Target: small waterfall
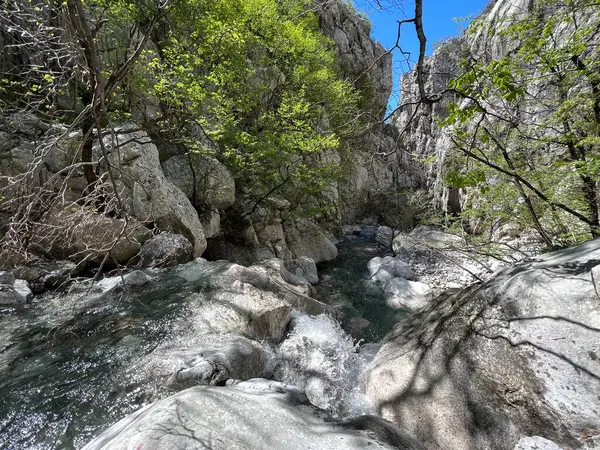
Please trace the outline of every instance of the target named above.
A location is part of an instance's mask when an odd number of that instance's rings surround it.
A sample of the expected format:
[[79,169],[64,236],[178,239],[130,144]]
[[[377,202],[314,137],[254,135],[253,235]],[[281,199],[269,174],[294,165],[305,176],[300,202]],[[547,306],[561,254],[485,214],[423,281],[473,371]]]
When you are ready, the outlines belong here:
[[343,418],[374,413],[372,406],[360,392],[360,378],[373,355],[360,352],[358,346],[333,318],[323,315],[312,317],[303,313],[295,313],[292,318],[289,335],[279,346],[276,351],[277,362],[274,371],[275,378],[286,383],[294,385],[304,390],[311,403],[320,408],[325,410],[335,418]]

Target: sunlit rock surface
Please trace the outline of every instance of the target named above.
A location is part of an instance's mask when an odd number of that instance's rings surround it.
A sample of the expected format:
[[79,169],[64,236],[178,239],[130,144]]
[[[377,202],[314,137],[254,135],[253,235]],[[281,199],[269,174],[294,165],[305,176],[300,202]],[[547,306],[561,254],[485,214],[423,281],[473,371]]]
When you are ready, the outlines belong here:
[[453,294],[441,295],[423,310],[401,321],[386,338],[365,378],[364,390],[383,417],[405,427],[413,437],[434,448],[511,450],[523,436],[539,435],[567,448],[586,446],[597,449],[599,435],[600,413],[598,398],[600,386],[600,302],[591,275],[592,270],[600,264],[600,240],[593,240],[579,246],[541,256],[502,270],[484,283]]
[[117,423],[83,448],[87,450],[140,448],[147,449],[174,449],[178,448],[226,450],[245,449],[279,449],[283,450],[328,449],[419,449],[418,444],[405,437],[399,429],[381,419],[372,417],[352,422],[333,422],[319,410],[307,404],[305,397],[295,388],[280,383],[263,380],[252,380],[229,387],[214,387],[202,386],[189,389],[148,406]]

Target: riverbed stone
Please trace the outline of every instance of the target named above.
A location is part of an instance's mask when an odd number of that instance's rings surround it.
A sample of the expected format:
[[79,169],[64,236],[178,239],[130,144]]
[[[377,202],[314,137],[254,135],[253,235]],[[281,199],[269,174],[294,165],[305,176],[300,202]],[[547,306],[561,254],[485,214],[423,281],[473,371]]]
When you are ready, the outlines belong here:
[[305,256],[300,256],[300,257],[293,259],[285,261],[285,267],[292,273],[307,280],[311,284],[317,284],[319,280],[317,268],[315,262],[312,258]]
[[32,298],[32,292],[25,280],[16,279],[12,285],[6,284],[0,284],[0,305],[13,305],[24,304]]
[[396,427],[378,418],[371,418],[372,426],[364,427],[368,420],[362,419],[363,426],[356,422],[341,423],[330,421],[316,409],[307,404],[305,397],[295,388],[276,382],[265,380],[253,380],[227,387],[197,386],[146,406],[114,425],[83,448],[87,450],[138,448],[143,445],[145,449],[184,449],[238,450],[257,449],[304,450],[309,448],[320,449],[363,449],[368,448],[373,450],[418,448]]
[[376,274],[382,266],[392,261],[393,257],[391,256],[387,256],[385,257],[375,257],[370,260],[367,264],[368,269],[370,273],[370,277]]
[[371,280],[383,283],[386,283],[397,277],[394,271],[390,266],[386,265],[381,265],[377,271],[370,277]]
[[180,390],[197,385],[223,385],[228,379],[245,380],[263,376],[268,362],[268,353],[259,343],[239,335],[231,334],[209,334],[195,337],[191,340],[186,340],[184,348],[177,340],[160,347],[151,353],[136,371],[143,371],[150,377],[164,379],[166,384],[172,388]]
[[193,319],[197,332],[205,334],[214,333],[233,333],[257,340],[267,340],[278,343],[282,339],[293,307],[288,303],[269,292],[260,291],[250,284],[235,280],[225,289],[216,290],[207,294],[208,301],[198,300],[199,306]]
[[370,274],[371,280],[386,283],[394,278],[398,277],[408,279],[413,279],[414,274],[408,263],[407,263],[398,257],[387,256],[382,258],[378,257],[372,258],[367,264]]
[[345,331],[357,341],[364,338],[366,331],[371,325],[370,321],[362,317],[350,317],[344,322],[343,327]]
[[273,294],[295,308],[302,310],[314,315],[326,313],[334,315],[339,314],[334,308],[299,292],[287,282],[273,278],[265,271],[256,270],[226,261],[209,262],[201,258],[176,268],[176,273],[189,282],[206,279],[210,280],[208,285],[212,289],[229,289],[235,283],[249,284],[262,291]]
[[386,302],[392,309],[398,309],[417,310],[424,307],[431,299],[431,289],[427,284],[419,282],[406,280],[398,277],[386,282],[384,286],[384,291],[386,295]]
[[264,260],[249,267],[249,269],[267,275],[271,278],[278,281],[289,285],[291,289],[292,289],[303,295],[310,295],[311,291],[311,287],[309,282],[303,276],[299,276],[288,271],[283,260],[276,258],[272,258],[267,260]]

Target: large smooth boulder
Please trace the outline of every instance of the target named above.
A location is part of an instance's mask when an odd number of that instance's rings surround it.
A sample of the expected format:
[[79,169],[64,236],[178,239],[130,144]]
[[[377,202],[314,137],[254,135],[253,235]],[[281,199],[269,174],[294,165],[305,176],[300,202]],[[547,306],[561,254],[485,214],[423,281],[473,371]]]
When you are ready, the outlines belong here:
[[168,180],[184,192],[191,201],[193,205],[199,208],[209,208],[220,210],[230,207],[235,201],[235,180],[227,168],[213,157],[192,152],[182,155],[176,155],[165,161],[162,165],[164,173]]
[[227,288],[215,290],[208,293],[206,302],[199,301],[200,305],[194,316],[195,327],[199,333],[235,333],[256,340],[269,340],[275,342],[280,341],[283,337],[292,309],[291,305],[270,292],[264,292],[249,284],[235,279]]
[[87,260],[102,263],[107,257],[110,264],[114,261],[123,264],[138,254],[143,243],[151,237],[151,232],[133,217],[125,220],[98,214],[91,208],[72,204],[67,205],[59,205],[54,209],[49,211],[37,229],[32,240],[32,244],[39,252],[48,254],[57,259]]
[[297,309],[302,310],[314,315],[326,313],[334,315],[338,312],[332,307],[301,293],[292,285],[281,279],[272,277],[267,271],[256,270],[226,261],[209,262],[201,259],[197,260],[176,268],[176,273],[187,281],[192,283],[204,279],[209,279],[211,289],[226,290],[234,286],[245,285],[253,286],[259,290],[274,294],[278,298]]
[[318,272],[314,259],[304,256],[302,256],[295,259],[287,260],[285,262],[285,266],[289,271],[297,276],[305,279],[311,284],[317,284],[319,281]]
[[142,245],[139,256],[139,262],[142,267],[166,267],[189,262],[193,259],[193,246],[184,236],[170,233],[164,233],[151,238]]
[[166,345],[159,347],[148,356],[140,369],[154,379],[164,379],[166,384],[175,389],[183,389],[197,385],[222,385],[229,379],[246,380],[263,376],[268,362],[268,355],[266,350],[257,342],[241,336],[232,334],[210,334],[198,337],[185,343],[185,348],[179,340],[171,341]]
[[294,259],[302,256],[311,258],[316,263],[332,260],[337,257],[337,249],[335,245],[324,233],[318,226],[309,222],[303,222],[291,227],[285,227],[285,235],[288,247],[292,253]]
[[[206,248],[206,240],[202,225],[195,209],[185,194],[165,177],[160,164],[158,149],[146,132],[131,125],[127,125],[115,130],[114,134],[104,137],[104,142],[110,153],[109,159],[113,167],[112,172],[123,191],[122,195],[130,208],[133,216],[144,223],[152,223],[160,230],[183,235],[193,244],[195,257],[200,257]],[[116,136],[117,142],[112,142],[112,136]]]
[[264,260],[249,267],[248,269],[267,274],[272,278],[281,282],[289,284],[291,287],[299,293],[305,295],[310,295],[311,291],[310,284],[304,277],[295,275],[287,270],[283,261],[276,258],[272,258],[268,260]]
[[308,405],[302,393],[290,386],[266,380],[252,380],[234,386],[222,387],[202,386],[194,387],[147,406],[118,422],[84,447],[84,450],[117,449],[198,449],[227,450],[270,449],[274,450],[337,449],[418,449],[417,445],[405,437],[399,429],[380,419],[372,417],[346,422],[333,422],[315,408]]
[[426,306],[432,297],[430,288],[427,284],[419,282],[407,280],[403,278],[393,278],[385,283],[384,287],[384,291],[386,295],[386,302],[392,309],[398,309],[417,310]]
[[474,285],[460,292],[440,296],[424,309],[402,320],[386,338],[365,378],[364,390],[384,417],[408,429],[412,436],[433,448],[511,450],[523,436],[538,435],[566,448],[577,448],[598,438],[600,377],[600,303],[590,272],[600,264],[600,240],[593,240],[579,246],[542,256],[503,270],[481,285]]

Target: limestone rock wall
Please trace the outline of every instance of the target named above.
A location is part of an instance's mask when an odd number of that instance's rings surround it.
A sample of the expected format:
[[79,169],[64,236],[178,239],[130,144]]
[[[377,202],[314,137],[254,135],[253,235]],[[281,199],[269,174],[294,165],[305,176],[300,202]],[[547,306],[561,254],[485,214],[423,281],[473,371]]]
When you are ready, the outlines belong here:
[[[169,232],[184,235],[194,247],[194,255],[229,259],[248,264],[261,259],[276,257],[286,260],[306,256],[318,262],[335,258],[337,254],[332,238],[342,223],[352,222],[370,210],[377,196],[386,194],[399,184],[412,186],[418,183],[412,172],[400,169],[395,151],[398,136],[393,127],[383,123],[392,86],[392,59],[381,45],[370,37],[370,23],[343,0],[314,0],[322,31],[333,40],[340,65],[342,77],[352,81],[362,94],[360,115],[371,118],[371,126],[362,128],[344,142],[340,151],[320,156],[325,164],[337,161],[348,171],[347,183],[332,182],[327,197],[332,206],[319,216],[311,219],[299,219],[285,199],[273,197],[256,208],[244,204],[246,195],[252,188],[235,179],[225,166],[215,158],[196,154],[182,145],[161,138],[153,132],[151,122],[144,128],[144,118],[132,112],[132,119],[138,123],[117,127],[103,138],[104,150],[96,143],[93,152],[92,165],[105,195],[119,197],[119,206],[105,212],[108,217],[122,207],[150,232]],[[82,131],[26,113],[18,112],[9,117],[0,117],[0,194],[9,197],[22,195],[14,190],[25,185],[30,191],[42,186],[46,193],[64,197],[57,210],[77,209],[93,218],[105,215],[92,207],[78,208],[82,194],[89,187],[80,163]],[[196,139],[214,155],[220,152],[204,140],[199,130],[188,130],[186,134]],[[135,239],[134,245],[118,263],[124,263],[150,235],[143,232],[143,239]],[[31,177],[19,184],[14,184],[14,178],[32,168]],[[73,238],[79,247],[88,248],[91,240],[78,235]],[[0,207],[0,213],[10,215],[15,212],[4,203]],[[101,260],[106,251],[88,257],[91,261]],[[0,53],[0,59],[9,64],[14,58]],[[64,258],[66,246],[59,244],[60,258]],[[120,216],[114,225],[117,235],[121,225]],[[113,183],[107,174],[112,171]]]
[[348,181],[338,186],[340,218],[343,222],[350,223],[364,214],[373,213],[372,209],[377,197],[384,195],[397,187],[416,187],[420,181],[413,176],[414,171],[406,171],[407,164],[399,164],[403,156],[396,152],[398,135],[393,128],[383,123],[389,98],[392,90],[392,58],[381,45],[370,37],[370,23],[345,2],[340,0],[317,0],[321,28],[326,35],[333,39],[344,77],[353,81],[356,87],[363,93],[365,110],[371,115],[373,126],[362,134],[344,142],[352,155],[353,161],[346,161],[349,172]]

